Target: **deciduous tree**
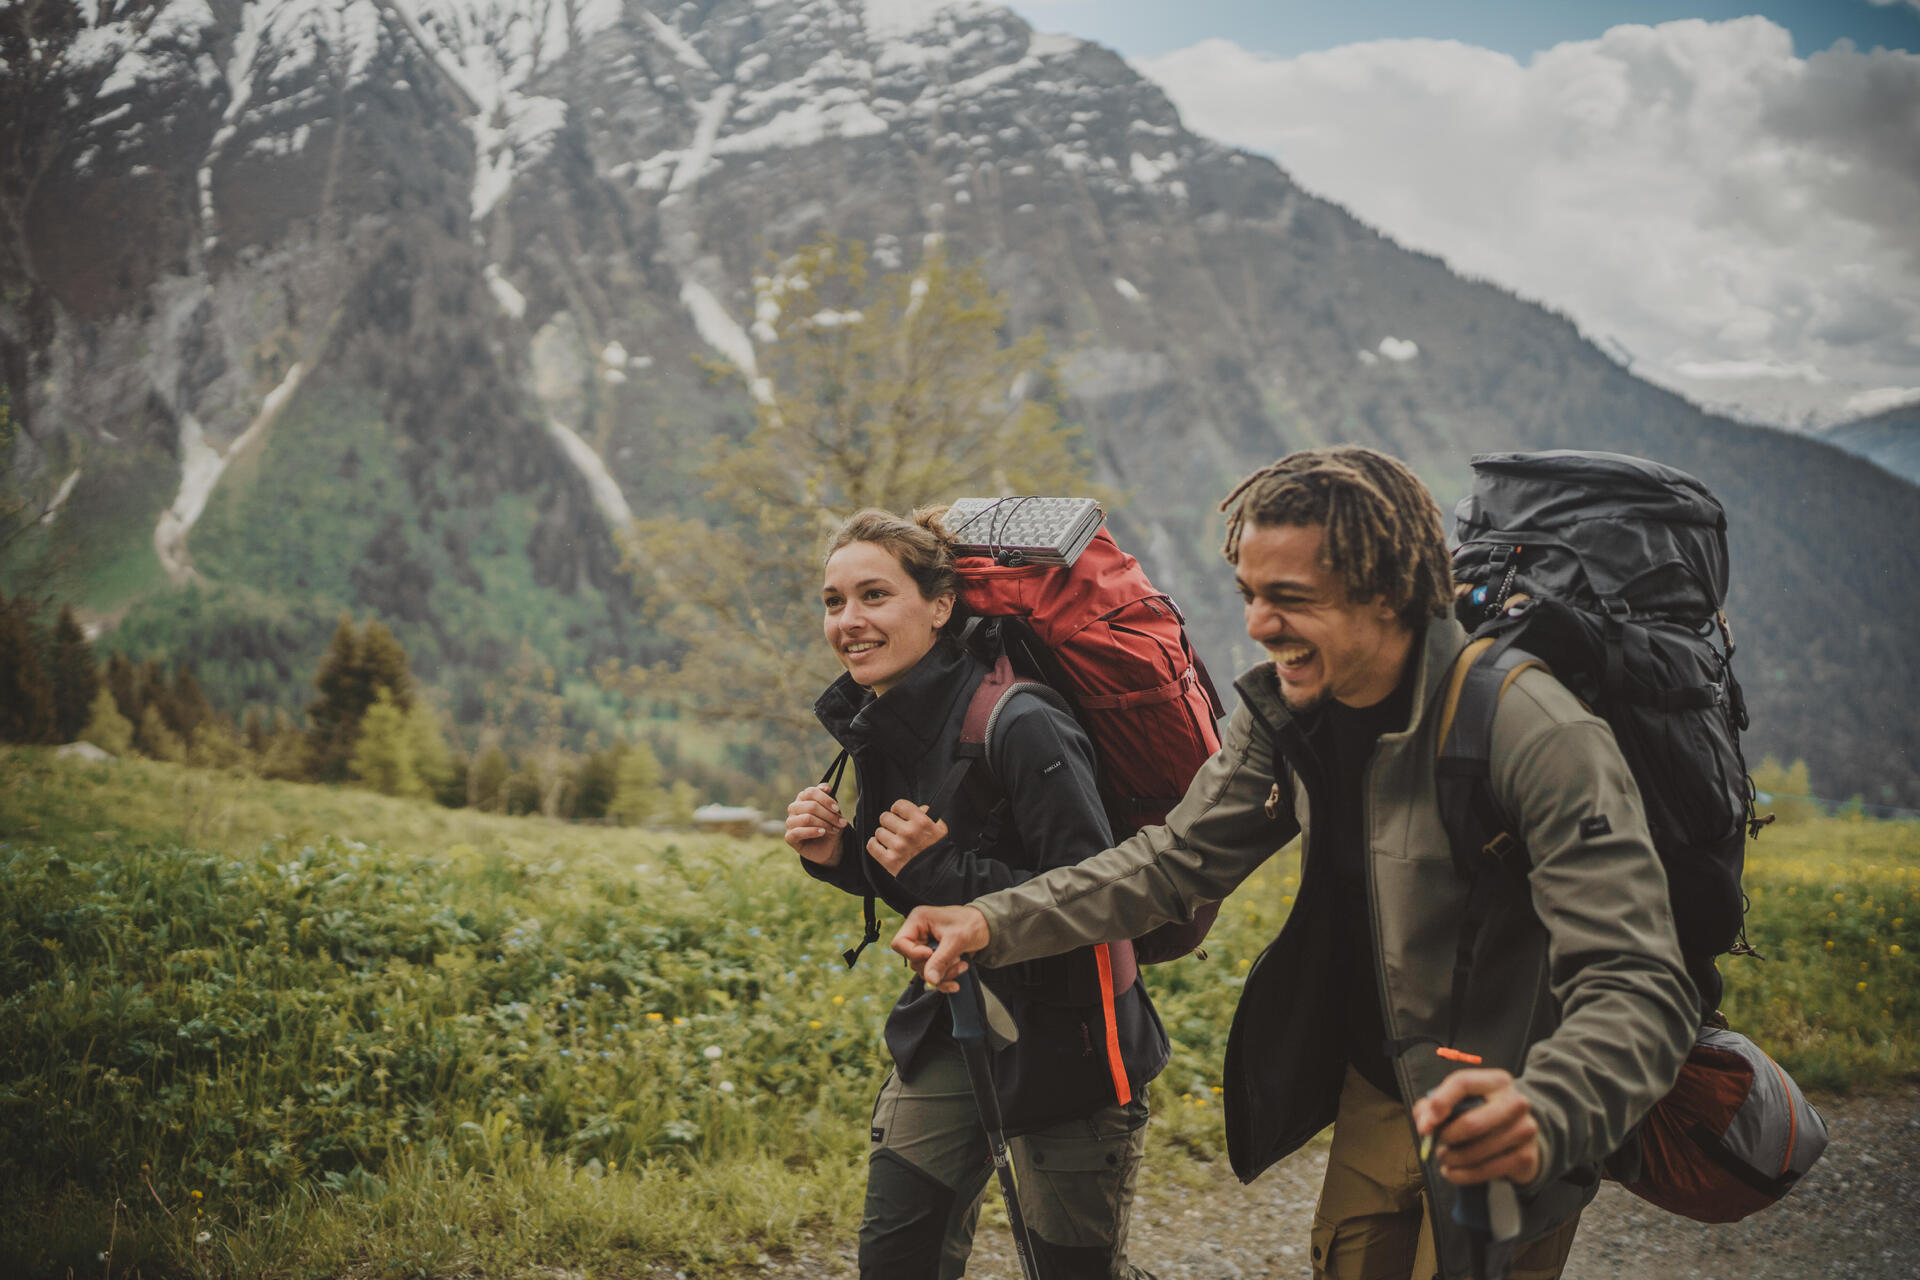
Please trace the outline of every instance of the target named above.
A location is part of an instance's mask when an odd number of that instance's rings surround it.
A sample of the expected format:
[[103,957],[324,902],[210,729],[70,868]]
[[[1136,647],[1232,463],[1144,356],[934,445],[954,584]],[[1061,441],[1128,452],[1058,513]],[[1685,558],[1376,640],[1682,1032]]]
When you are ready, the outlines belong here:
[[350,762],[352,776],[384,795],[417,795],[423,790],[414,766],[412,739],[407,713],[398,706],[389,690],[380,686],[372,704],[363,713]]
[[709,518],[639,522],[631,561],[642,588],[662,608],[664,630],[683,646],[680,658],[648,673],[687,704],[706,716],[759,722],[793,738],[814,733],[810,704],[838,669],[819,635],[820,554],[826,534],[858,508],[882,507],[899,512],[964,496],[1087,491],[1085,462],[1047,395],[1053,379],[1041,333],[1008,339],[1006,308],[978,265],[955,265],[935,250],[915,270],[871,279],[862,245],[827,239],[773,265],[756,283],[756,369],[739,371],[755,403],[754,425],[742,440],[719,442],[703,465]]
[[90,706],[89,718],[80,732],[80,738],[116,756],[125,756],[132,748],[134,726],[120,711],[112,693],[103,685],[98,689]]

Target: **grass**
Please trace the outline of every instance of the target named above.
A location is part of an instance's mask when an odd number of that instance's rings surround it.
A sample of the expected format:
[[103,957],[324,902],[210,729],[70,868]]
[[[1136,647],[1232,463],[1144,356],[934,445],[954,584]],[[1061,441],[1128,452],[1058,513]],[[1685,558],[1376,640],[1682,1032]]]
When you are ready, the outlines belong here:
[[[14,1193],[0,1228],[0,1274],[31,1276],[417,1277],[548,1274],[553,1266],[639,1277],[657,1265],[708,1276],[797,1243],[803,1231],[849,1237],[861,1198],[866,1114],[884,1067],[879,1031],[902,974],[880,954],[848,971],[837,956],[857,933],[858,903],[804,879],[781,844],[513,819],[139,761],[91,766],[17,748],[0,756],[0,1039],[14,1047],[0,1063],[0,1182]],[[1752,849],[1750,935],[1769,960],[1727,963],[1733,1017],[1809,1085],[1870,1087],[1916,1074],[1916,999],[1906,972],[1920,861],[1916,826],[1825,819],[1769,830]],[[1276,858],[1224,909],[1204,959],[1156,968],[1150,978],[1176,1054],[1151,1093],[1155,1116],[1144,1189],[1205,1179],[1222,1151],[1217,1077],[1240,977],[1285,917],[1294,883],[1292,858]]]

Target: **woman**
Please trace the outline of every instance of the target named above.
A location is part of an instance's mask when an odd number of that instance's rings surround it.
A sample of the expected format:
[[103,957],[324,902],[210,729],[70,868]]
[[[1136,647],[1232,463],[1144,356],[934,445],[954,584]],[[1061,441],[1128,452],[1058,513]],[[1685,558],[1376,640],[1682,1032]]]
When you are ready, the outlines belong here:
[[[952,547],[933,510],[906,519],[870,509],[849,518],[829,543],[822,590],[825,639],[847,671],[817,700],[814,712],[853,761],[860,803],[851,823],[827,788],[809,786],[789,805],[785,837],[808,873],[851,894],[876,896],[903,914],[916,905],[957,903],[1103,851],[1111,843],[1089,739],[1072,717],[1034,692],[1015,692],[994,724],[985,767],[971,767],[944,812],[928,812],[956,762],[964,714],[987,668],[954,640],[959,585]],[[1109,1038],[1089,949],[1006,970],[976,970],[1010,1010],[1021,1032],[1018,1042],[994,1055],[994,1072],[1030,1232],[1043,1274],[1056,1280],[1113,1280],[1146,1275],[1126,1262],[1127,1217],[1144,1139],[1146,1082],[1166,1064],[1169,1042],[1139,981],[1115,998],[1113,1024],[1125,1073],[1126,1100],[1107,1052]],[[889,1016],[884,1036],[895,1065],[880,1093],[872,1120],[867,1196],[860,1232],[860,1275],[873,1280],[952,1280],[963,1275],[990,1165],[987,1146],[942,996],[913,979]]]

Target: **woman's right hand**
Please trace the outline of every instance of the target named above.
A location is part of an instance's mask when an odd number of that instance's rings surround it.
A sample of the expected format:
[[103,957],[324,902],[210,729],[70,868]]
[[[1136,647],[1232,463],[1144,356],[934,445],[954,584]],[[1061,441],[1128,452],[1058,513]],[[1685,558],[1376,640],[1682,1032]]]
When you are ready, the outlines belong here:
[[843,856],[843,835],[848,824],[833,796],[821,786],[815,785],[802,790],[788,807],[784,839],[804,859],[825,866],[837,866]]

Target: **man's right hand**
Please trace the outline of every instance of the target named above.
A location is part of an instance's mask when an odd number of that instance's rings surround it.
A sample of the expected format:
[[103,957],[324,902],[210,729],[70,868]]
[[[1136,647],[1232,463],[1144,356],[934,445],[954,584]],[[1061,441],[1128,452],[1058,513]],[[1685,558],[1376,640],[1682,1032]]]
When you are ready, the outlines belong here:
[[838,865],[842,856],[843,837],[847,822],[832,794],[818,785],[803,789],[788,807],[784,837],[787,844],[808,861],[827,866]]
[[958,991],[957,976],[969,967],[965,956],[985,948],[991,933],[985,915],[972,906],[944,907],[919,906],[912,909],[891,943],[892,949],[906,958],[912,968],[929,986],[948,993]]

